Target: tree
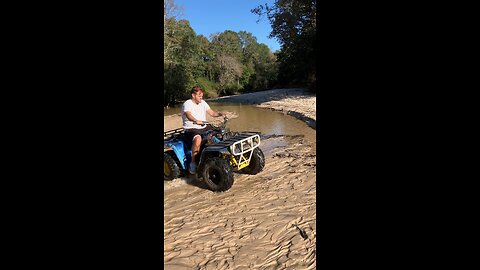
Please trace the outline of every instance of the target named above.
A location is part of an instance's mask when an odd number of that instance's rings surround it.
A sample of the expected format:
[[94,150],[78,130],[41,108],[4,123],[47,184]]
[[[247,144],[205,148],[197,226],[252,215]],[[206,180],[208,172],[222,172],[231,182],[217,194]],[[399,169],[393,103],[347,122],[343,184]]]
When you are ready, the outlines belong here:
[[281,83],[288,84],[302,83],[310,86],[314,86],[316,81],[315,66],[316,21],[316,0],[298,0],[294,1],[288,0],[276,0],[272,7],[267,4],[258,6],[250,11],[260,16],[266,15],[270,22],[272,27],[272,31],[269,37],[275,37],[279,42],[281,46],[281,50],[277,57],[280,65],[279,76],[282,80]]
[[201,85],[205,90],[205,96],[214,97],[218,95],[227,95],[244,91],[264,90],[275,83],[277,69],[276,58],[266,45],[257,43],[257,38],[250,33],[245,31],[236,32],[229,30],[212,35],[209,40],[204,36],[196,34],[188,21],[179,19],[181,9],[171,0],[164,0],[164,105],[173,105],[189,97],[189,90],[194,85]]
[[174,0],[164,0],[164,22],[163,20],[164,26],[163,31],[164,39],[164,62],[169,56],[170,52],[172,48],[171,47],[172,45],[169,36],[173,36],[172,32],[175,25],[176,20],[180,17],[182,12],[182,8],[174,3]]
[[276,57],[265,44],[257,44],[252,44],[252,58],[254,69],[253,74],[249,83],[249,87],[253,90],[259,90],[266,89],[272,86],[276,81],[276,75],[278,70],[276,63]]
[[213,59],[215,78],[218,83],[219,88],[219,94],[229,94],[234,93],[243,88],[240,84],[240,78],[244,68],[242,64],[242,50],[240,36],[235,32],[227,29],[226,31],[212,35],[210,49]]
[[[242,74],[242,66],[240,62],[236,57],[230,56],[226,54],[221,54],[216,56],[216,61],[219,68],[219,75],[218,79],[220,90],[220,94],[230,94],[240,87],[239,83],[239,79]],[[238,86],[232,86],[236,82]]]
[[227,30],[222,33],[218,34],[212,36],[211,47],[213,52],[215,56],[223,54],[229,55],[238,59],[240,59],[242,54],[241,40],[236,32],[229,30]]
[[170,32],[166,33],[170,44],[168,56],[164,59],[164,96],[168,105],[176,102],[180,99],[186,98],[188,90],[194,82],[194,78],[193,74],[194,64],[197,60],[199,47],[196,41],[196,34],[190,26],[188,20],[181,20],[179,21],[171,20]]

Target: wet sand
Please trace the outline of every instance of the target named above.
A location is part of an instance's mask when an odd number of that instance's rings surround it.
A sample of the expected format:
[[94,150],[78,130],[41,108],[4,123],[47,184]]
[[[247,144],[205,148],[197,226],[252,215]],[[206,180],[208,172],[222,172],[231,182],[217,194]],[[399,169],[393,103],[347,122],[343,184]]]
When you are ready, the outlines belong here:
[[[220,193],[215,193],[205,189],[201,182],[191,176],[164,182],[164,264],[166,269],[314,269],[316,265],[316,149],[301,136],[273,136],[262,140],[261,148],[266,156],[265,170],[256,175],[235,174],[235,183],[230,190]],[[303,117],[316,120],[315,102],[317,98],[302,91],[277,91],[272,90],[220,99],[227,101],[255,104],[260,107],[278,110],[299,118]],[[179,123],[179,115],[165,117],[164,131],[170,129]],[[296,116],[287,111],[297,112]]]

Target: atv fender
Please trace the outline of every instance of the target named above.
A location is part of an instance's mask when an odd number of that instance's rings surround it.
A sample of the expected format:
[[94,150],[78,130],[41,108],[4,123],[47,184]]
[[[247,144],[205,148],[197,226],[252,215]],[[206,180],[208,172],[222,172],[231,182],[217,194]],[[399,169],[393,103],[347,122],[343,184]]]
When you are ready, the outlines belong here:
[[186,160],[186,155],[184,149],[184,143],[180,141],[176,141],[172,142],[164,143],[164,152],[173,151],[180,162],[180,165],[185,171],[186,167],[185,168]]

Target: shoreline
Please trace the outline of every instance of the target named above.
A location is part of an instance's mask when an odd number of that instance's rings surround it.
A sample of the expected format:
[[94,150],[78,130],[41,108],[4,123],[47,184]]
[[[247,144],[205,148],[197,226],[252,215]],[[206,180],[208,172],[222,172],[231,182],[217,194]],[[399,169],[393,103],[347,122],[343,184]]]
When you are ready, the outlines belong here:
[[[296,118],[305,123],[309,127],[316,130],[316,95],[307,91],[306,89],[298,88],[293,88],[291,89],[275,89],[251,93],[207,99],[204,100],[208,102],[227,103],[239,103],[253,105],[260,108],[281,112]],[[179,113],[171,115],[164,116],[164,131],[176,128],[179,128],[172,123],[182,115]]]

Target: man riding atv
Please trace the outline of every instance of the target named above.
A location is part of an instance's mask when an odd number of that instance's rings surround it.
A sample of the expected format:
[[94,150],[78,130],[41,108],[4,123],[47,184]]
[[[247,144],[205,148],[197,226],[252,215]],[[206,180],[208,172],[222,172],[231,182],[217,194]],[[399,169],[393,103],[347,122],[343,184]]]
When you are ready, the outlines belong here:
[[200,149],[201,143],[206,131],[212,128],[210,125],[205,125],[203,121],[206,121],[206,113],[213,117],[219,117],[224,115],[220,112],[216,112],[210,108],[210,106],[203,99],[203,92],[201,88],[196,86],[191,89],[191,99],[185,101],[182,107],[182,115],[183,127],[185,131],[185,140],[187,148],[191,147],[192,155],[191,161],[189,165],[189,171],[192,175],[196,173],[197,166],[195,161]]
[[203,99],[203,93],[199,87],[193,87],[192,92],[192,99],[185,102],[182,109],[183,127],[164,132],[164,180],[172,180],[189,172],[206,183],[209,189],[216,192],[227,191],[234,183],[234,172],[254,175],[262,171],[265,165],[265,158],[259,146],[261,142],[260,132],[249,131],[233,132],[226,126],[229,119],[225,115],[223,123],[218,127],[206,121],[206,112],[213,117],[218,117],[225,114],[214,112]]

